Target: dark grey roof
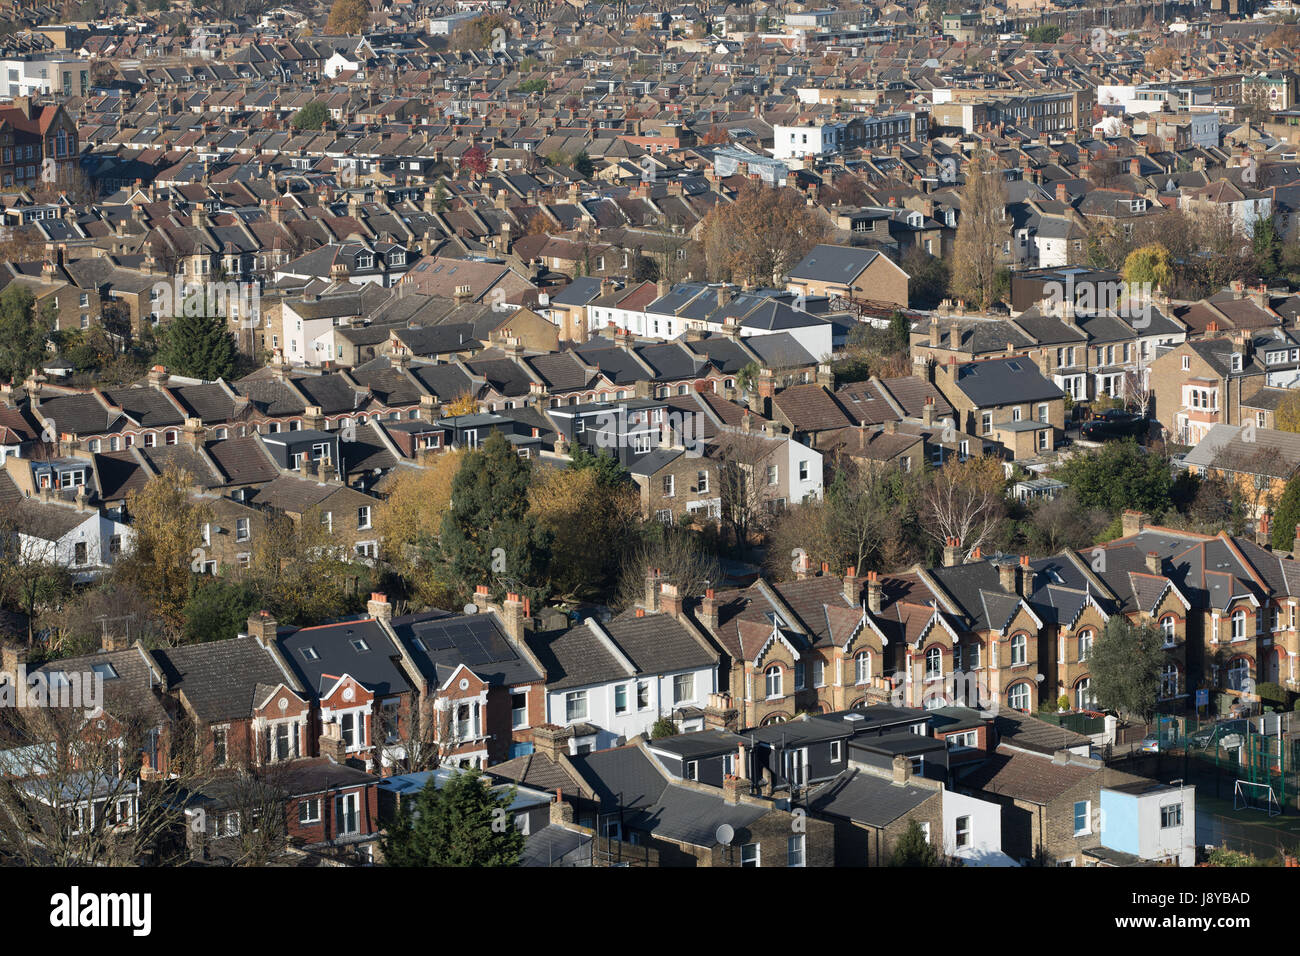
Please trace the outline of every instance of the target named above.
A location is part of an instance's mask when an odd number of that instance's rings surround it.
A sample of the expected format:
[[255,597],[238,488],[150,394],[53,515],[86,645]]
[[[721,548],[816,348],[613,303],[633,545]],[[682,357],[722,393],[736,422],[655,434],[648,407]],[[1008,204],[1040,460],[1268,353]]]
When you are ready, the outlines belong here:
[[295,681],[283,673],[271,653],[254,638],[244,637],[195,645],[156,649],[152,654],[167,678],[169,687],[182,693],[201,719],[208,721],[249,717],[255,704],[255,692],[259,684],[274,686],[283,683],[298,691],[301,685],[295,686]]
[[512,646],[494,615],[452,615],[439,611],[392,620],[393,629],[423,675],[439,687],[462,663],[487,683],[495,685],[519,684],[543,680],[544,676]]
[[591,835],[556,825],[549,825],[527,836],[518,865],[526,867],[586,867],[591,865]]
[[[380,625],[374,620],[354,620],[300,630],[277,636],[277,642],[282,654],[299,678],[302,686],[318,694],[326,693],[342,675],[350,675],[378,696],[410,690],[409,682],[397,662],[399,652]],[[309,647],[315,651],[316,659],[310,659],[302,651]],[[352,642],[362,640],[367,649],[359,650]]]
[[892,780],[851,769],[820,787],[810,797],[809,808],[814,812],[879,827],[885,826],[915,810],[929,798],[935,796],[937,791],[910,785],[895,785]]
[[1060,388],[1043,376],[1032,360],[1020,357],[965,363],[957,367],[955,386],[963,391],[978,408],[1061,398],[1065,395]]
[[843,283],[851,282],[881,254],[876,251],[862,248],[820,244],[812,249],[789,273],[791,278]]

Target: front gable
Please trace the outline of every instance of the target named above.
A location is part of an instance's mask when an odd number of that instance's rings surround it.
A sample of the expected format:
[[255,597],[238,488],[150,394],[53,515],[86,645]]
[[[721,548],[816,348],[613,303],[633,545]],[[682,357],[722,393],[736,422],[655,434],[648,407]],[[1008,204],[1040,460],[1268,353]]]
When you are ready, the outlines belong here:
[[334,679],[334,683],[321,694],[320,701],[322,712],[326,714],[335,710],[345,710],[361,707],[368,707],[374,701],[374,694],[357,680],[349,675],[345,674],[343,676],[323,675],[322,680]]

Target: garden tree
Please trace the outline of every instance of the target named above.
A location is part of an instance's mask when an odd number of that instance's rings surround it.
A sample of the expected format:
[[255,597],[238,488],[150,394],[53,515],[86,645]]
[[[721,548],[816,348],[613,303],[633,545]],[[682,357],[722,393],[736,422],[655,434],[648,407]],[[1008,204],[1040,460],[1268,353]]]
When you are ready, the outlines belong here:
[[[60,866],[178,865],[188,860],[183,840],[175,837],[184,831],[187,796],[205,785],[210,776],[195,745],[200,735],[182,714],[171,727],[167,777],[145,781],[138,776],[142,758],[157,723],[156,713],[106,695],[103,729],[86,718],[83,706],[7,708],[0,726],[0,750],[5,753],[5,773],[0,776],[0,859],[26,866]],[[131,807],[131,827],[117,826],[122,801]]]
[[[538,528],[552,537],[552,557],[549,570],[549,591],[570,600],[592,599],[608,592],[616,582],[619,559],[632,540],[640,514],[640,499],[633,482],[603,483],[597,464],[584,467],[549,470],[535,478],[529,493],[529,511],[536,517]],[[590,456],[615,461],[610,456]]]
[[183,636],[186,643],[200,643],[231,638],[242,630],[250,615],[262,608],[262,599],[248,583],[207,576],[194,578],[190,595],[183,607]]
[[1173,279],[1169,251],[1163,244],[1154,243],[1132,250],[1125,259],[1122,274],[1123,280],[1130,285],[1148,285],[1153,289],[1161,289],[1168,288]]
[[1072,488],[1080,504],[1085,507],[1104,509],[1113,515],[1127,508],[1143,511],[1155,515],[1161,514],[1170,507],[1173,481],[1167,457],[1146,451],[1130,439],[1119,442],[1111,442],[1094,451],[1074,456],[1057,469],[1054,475]]
[[212,381],[218,378],[230,378],[235,370],[239,354],[234,335],[228,330],[226,317],[182,314],[171,317],[161,335],[157,361],[176,374]]
[[1265,281],[1275,278],[1281,269],[1281,259],[1283,240],[1275,215],[1271,215],[1256,218],[1252,227],[1251,247],[1256,271]]
[[204,790],[219,796],[225,812],[237,814],[238,832],[223,842],[222,846],[231,866],[265,866],[288,846],[287,815],[290,793],[289,778],[292,772],[290,762],[275,762],[235,770],[214,778]]
[[941,865],[939,852],[929,841],[918,821],[913,818],[909,820],[908,826],[895,844],[890,860],[890,867],[937,867]]
[[[291,119],[291,124],[295,130],[323,130],[329,119],[329,111],[323,102],[313,101],[298,110]],[[340,2],[357,2],[357,0],[340,0]]]
[[528,492],[532,477],[530,461],[520,457],[499,431],[493,431],[480,448],[468,452],[453,480],[451,506],[443,518],[440,539],[442,557],[452,578],[464,594],[472,594],[476,586],[486,584],[496,595],[504,591],[529,593],[534,598],[545,597],[545,576],[550,560],[551,533],[538,527],[535,516],[530,513]]
[[465,150],[460,159],[460,168],[470,174],[472,178],[480,178],[486,175],[489,169],[486,150],[482,147],[476,144]]
[[361,33],[366,26],[370,15],[370,8],[367,0],[334,0],[326,25],[326,33],[335,36],[348,35]]
[[1179,55],[1172,47],[1155,47],[1146,54],[1145,61],[1148,70],[1155,71],[1168,70],[1179,59]]
[[385,865],[405,867],[509,867],[517,864],[524,847],[524,836],[511,817],[509,809],[515,798],[516,788],[512,786],[494,793],[476,768],[453,774],[439,789],[432,777],[413,802],[404,799],[381,841]]
[[729,531],[736,546],[743,550],[748,548],[754,535],[764,532],[770,518],[773,499],[777,497],[774,487],[769,485],[766,476],[769,465],[775,462],[782,443],[758,433],[752,433],[741,430],[726,430],[718,433],[708,453],[717,463],[719,497],[722,524]]
[[651,730],[651,738],[656,740],[676,736],[679,731],[676,723],[668,717],[660,717],[653,724]]
[[1021,525],[1028,551],[1035,556],[1056,554],[1066,549],[1080,549],[1090,546],[1101,539],[1112,517],[1104,510],[1083,507],[1071,488],[1056,497],[1030,503],[1026,520]]
[[22,381],[28,373],[37,368],[46,356],[46,346],[54,324],[50,310],[37,311],[33,294],[19,283],[11,283],[0,294],[0,377],[15,383]]
[[262,608],[271,611],[280,622],[307,626],[358,611],[365,605],[361,596],[369,592],[375,578],[374,571],[363,564],[350,561],[345,546],[339,545],[322,523],[320,509],[310,508],[298,519],[281,512],[270,512],[266,515],[264,532],[255,539],[249,566],[239,571],[239,579],[250,584],[259,596]]
[[104,633],[114,634],[129,644],[139,640],[147,647],[161,646],[167,642],[167,626],[152,608],[152,596],[112,576],[107,576],[91,587],[72,592],[42,618],[40,624],[43,634],[42,645],[51,657],[66,657],[96,653],[102,648]]
[[871,200],[867,184],[861,177],[850,173],[836,176],[827,187],[819,192],[819,199],[822,205],[828,208],[838,205],[853,206],[862,206],[869,205]]
[[847,337],[846,346],[831,364],[837,382],[841,384],[866,380],[874,376],[884,378],[903,376],[910,373],[910,322],[902,312],[896,310],[892,315],[889,328],[881,329],[864,322],[855,323]]
[[9,262],[27,262],[40,261],[46,257],[46,242],[44,237],[33,225],[0,227],[0,261]]
[[487,49],[491,46],[496,30],[508,31],[505,18],[499,14],[483,15],[460,25],[453,29],[449,38],[449,45],[452,50],[462,51]]
[[1276,445],[1253,441],[1243,441],[1228,444],[1215,453],[1212,464],[1215,474],[1222,474],[1228,487],[1230,506],[1240,513],[1233,533],[1240,533],[1246,517],[1258,515],[1271,510],[1274,504],[1274,490],[1276,483],[1283,482],[1292,474],[1293,466]]
[[572,470],[590,470],[594,472],[598,484],[605,488],[627,488],[632,482],[631,475],[613,454],[607,454],[602,451],[592,452],[578,445],[571,453],[568,468]]
[[384,710],[373,716],[374,726],[372,738],[378,751],[377,758],[381,766],[399,768],[401,772],[417,773],[435,769],[441,764],[443,755],[454,751],[463,741],[458,734],[451,707],[437,707],[434,698],[428,697],[417,701],[406,714]]
[[1135,625],[1118,613],[1109,618],[1103,631],[1094,643],[1089,657],[1091,690],[1100,707],[1147,721],[1155,714],[1160,688],[1161,672],[1167,660],[1161,631],[1150,623]]
[[645,527],[641,542],[627,552],[621,567],[619,588],[614,604],[621,609],[630,608],[645,600],[647,578],[657,570],[664,581],[673,583],[683,597],[702,595],[708,588],[718,585],[722,579],[722,570],[716,556],[703,547],[701,535],[689,530],[652,521]]
[[445,604],[454,595],[438,559],[437,541],[443,518],[450,506],[453,480],[468,450],[454,449],[439,453],[427,467],[400,469],[389,486],[387,500],[376,521],[377,533],[382,543],[381,557],[406,583],[413,601],[420,606]]
[[545,93],[548,87],[547,81],[542,78],[535,78],[520,83],[518,87],[519,92],[529,95],[534,94],[541,94]]
[[168,466],[164,472],[149,479],[143,487],[127,494],[126,507],[135,536],[132,551],[116,564],[114,574],[143,592],[152,594],[155,608],[175,635],[180,635],[184,626],[184,606],[189,597],[194,564],[208,560],[202,550],[202,526],[213,521],[211,508],[192,494],[190,474],[174,466]]
[[951,461],[933,475],[923,495],[921,513],[923,526],[927,534],[942,548],[950,537],[959,539],[963,555],[970,555],[976,547],[987,548],[1007,511],[1005,492],[1006,480],[1001,461],[990,456],[980,456],[961,461]]
[[1271,538],[1273,547],[1280,551],[1291,551],[1294,539],[1297,535],[1297,526],[1300,526],[1300,472],[1288,479],[1274,511]]
[[444,417],[450,417],[477,414],[479,410],[479,403],[471,391],[464,391],[442,409]]
[[1040,44],[1054,44],[1059,40],[1063,32],[1060,26],[1053,24],[1040,24],[1030,29],[1026,34],[1026,42]]
[[717,124],[713,124],[707,128],[703,136],[700,141],[702,145],[726,145],[730,143],[730,134],[726,128]]
[[953,254],[952,291],[983,311],[995,302],[997,291],[997,275],[1002,263],[1003,246],[1010,231],[1004,218],[1007,196],[1000,166],[995,157],[987,152],[971,158],[966,171],[966,182],[961,191],[961,210]]
[[64,597],[72,592],[72,581],[58,544],[66,530],[66,516],[55,510],[39,506],[25,498],[14,498],[0,505],[0,601],[20,612],[27,620],[27,644],[34,645],[36,632],[43,628],[46,612],[56,610]]
[[801,192],[782,186],[773,188],[746,182],[734,202],[716,204],[703,222],[703,242],[707,267],[711,278],[736,282],[747,282],[760,286],[781,285],[784,277],[815,245],[826,238],[829,230],[826,221],[807,205]]
[[1280,430],[1295,433],[1300,433],[1300,390],[1289,389],[1279,402],[1274,414],[1274,426]]
[[448,190],[445,180],[440,177],[435,184],[433,194],[433,200],[435,208],[438,212],[446,212],[449,207]]
[[919,246],[912,246],[903,257],[901,267],[910,275],[909,288],[909,304],[913,307],[923,309],[933,309],[949,296],[950,272],[948,263],[942,258],[929,254]]

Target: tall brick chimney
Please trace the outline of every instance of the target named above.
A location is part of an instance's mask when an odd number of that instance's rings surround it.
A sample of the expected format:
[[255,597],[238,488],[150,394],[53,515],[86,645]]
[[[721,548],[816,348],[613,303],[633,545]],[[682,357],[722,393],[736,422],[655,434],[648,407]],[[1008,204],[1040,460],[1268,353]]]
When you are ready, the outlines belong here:
[[371,618],[384,622],[391,622],[393,609],[385,594],[380,592],[372,592],[367,605],[367,611]]
[[682,598],[675,584],[664,582],[661,585],[661,612],[675,618],[680,618],[682,613]]
[[894,756],[892,763],[892,771],[893,783],[897,785],[906,785],[910,782],[911,774],[911,762],[909,758],[903,754],[899,754]]
[[1148,517],[1145,513],[1133,510],[1125,510],[1122,515],[1122,533],[1125,538],[1137,534],[1144,529]]
[[956,537],[948,537],[946,540],[943,555],[943,563],[945,567],[952,567],[957,565],[960,561],[961,550],[960,543],[960,539]]
[[883,606],[883,589],[877,571],[869,571],[867,575],[867,605],[872,614],[880,614]]
[[518,594],[512,592],[507,594],[506,599],[503,603],[501,615],[503,626],[508,636],[514,640],[520,642],[524,641],[524,613],[525,603]]
[[1017,587],[1018,565],[1008,562],[998,563],[999,580],[1000,586],[1003,591],[1010,594],[1016,593]]
[[709,587],[700,603],[698,611],[698,616],[701,624],[711,632],[716,630],[718,623],[718,608],[714,590]]
[[534,751],[549,758],[553,761],[558,761],[561,754],[568,755],[570,734],[567,729],[550,723],[540,725],[533,730]]
[[860,599],[863,579],[857,575],[857,567],[849,566],[846,571],[843,581],[843,593],[845,598],[851,605],[858,606]]
[[657,612],[659,608],[661,575],[660,570],[655,568],[647,576],[645,590],[645,606],[647,611]]

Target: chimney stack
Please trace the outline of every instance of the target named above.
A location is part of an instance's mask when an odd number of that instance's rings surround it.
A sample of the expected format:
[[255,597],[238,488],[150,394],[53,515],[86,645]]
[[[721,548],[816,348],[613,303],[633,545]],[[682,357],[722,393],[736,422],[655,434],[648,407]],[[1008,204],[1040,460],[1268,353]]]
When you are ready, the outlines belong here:
[[663,582],[661,586],[661,612],[677,619],[681,617],[682,609],[682,601],[676,585],[671,583]]
[[385,594],[380,592],[372,592],[367,605],[367,611],[371,618],[386,623],[391,621],[393,609]]
[[867,575],[867,603],[868,609],[872,614],[877,615],[881,614],[883,603],[883,588],[877,571],[869,571]]
[[506,633],[512,639],[518,642],[522,642],[524,638],[524,603],[516,593],[507,593],[506,599],[503,603],[501,616]]
[[893,783],[900,786],[909,784],[911,777],[911,762],[909,758],[901,753],[894,756],[892,763],[892,771]]
[[718,609],[714,589],[708,588],[699,606],[699,618],[702,625],[710,632],[716,631],[718,624]]
[[943,555],[943,563],[945,567],[952,567],[957,565],[960,561],[960,555],[961,551],[959,538],[950,536],[946,540]]
[[645,606],[647,611],[656,612],[659,610],[660,591],[659,587],[661,575],[660,570],[656,568],[651,571],[647,576],[645,590]]
[[850,566],[846,571],[843,581],[843,592],[846,599],[852,605],[857,606],[859,602],[862,585],[862,579],[856,575],[857,567]]
[[999,579],[1000,586],[1003,591],[1010,594],[1016,593],[1017,565],[1009,562],[1003,562],[998,564]]
[[1147,552],[1145,561],[1147,569],[1151,574],[1158,575],[1162,573],[1162,562],[1158,553],[1154,551]]

